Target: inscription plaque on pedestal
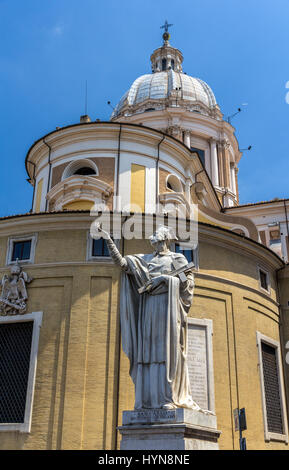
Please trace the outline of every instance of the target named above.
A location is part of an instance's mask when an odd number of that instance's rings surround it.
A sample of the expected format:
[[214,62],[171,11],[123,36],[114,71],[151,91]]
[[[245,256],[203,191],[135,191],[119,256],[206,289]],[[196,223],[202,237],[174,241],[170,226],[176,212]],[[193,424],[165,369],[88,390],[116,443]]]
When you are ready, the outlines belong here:
[[191,393],[195,402],[203,409],[214,411],[214,394],[213,371],[212,342],[212,321],[188,318],[188,358],[187,356]]

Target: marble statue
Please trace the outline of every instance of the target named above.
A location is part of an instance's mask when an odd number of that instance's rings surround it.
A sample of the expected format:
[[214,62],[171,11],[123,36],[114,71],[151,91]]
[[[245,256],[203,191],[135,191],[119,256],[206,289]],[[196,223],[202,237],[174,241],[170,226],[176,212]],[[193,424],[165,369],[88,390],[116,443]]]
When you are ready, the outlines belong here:
[[10,271],[10,275],[4,275],[1,281],[2,287],[2,292],[0,298],[0,316],[11,315],[17,315],[25,313],[26,309],[26,304],[28,297],[26,287],[26,283],[28,283],[32,280],[27,273],[23,271],[17,260],[16,264],[12,265]]
[[186,258],[181,254],[170,251],[169,247],[174,238],[167,227],[160,227],[149,239],[154,250],[153,254],[141,254],[122,257],[108,233],[104,231],[98,225],[98,230],[107,243],[112,259],[122,270],[122,279],[120,301],[120,312],[123,350],[130,360],[130,374],[135,386],[135,409],[172,409],[180,407],[201,410],[191,397],[187,363],[187,326],[186,317],[193,300],[194,282],[194,276],[191,268],[193,264],[188,265]]

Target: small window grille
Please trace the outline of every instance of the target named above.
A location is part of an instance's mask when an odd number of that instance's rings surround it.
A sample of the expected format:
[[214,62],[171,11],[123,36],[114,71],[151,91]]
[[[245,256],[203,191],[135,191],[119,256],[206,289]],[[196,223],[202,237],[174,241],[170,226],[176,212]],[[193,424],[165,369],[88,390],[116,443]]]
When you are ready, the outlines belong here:
[[24,423],[27,390],[29,371],[31,350],[33,327],[33,321],[25,321],[27,322],[6,323],[0,324],[0,417],[0,423]]
[[17,259],[22,260],[26,260],[30,259],[31,247],[31,240],[26,240],[22,241],[14,241],[13,244],[12,257],[11,261],[16,261]]
[[280,392],[279,375],[276,353],[276,348],[273,347],[261,341],[263,370],[264,384],[266,408],[268,431],[273,433],[282,434],[284,431],[283,426],[281,402]]

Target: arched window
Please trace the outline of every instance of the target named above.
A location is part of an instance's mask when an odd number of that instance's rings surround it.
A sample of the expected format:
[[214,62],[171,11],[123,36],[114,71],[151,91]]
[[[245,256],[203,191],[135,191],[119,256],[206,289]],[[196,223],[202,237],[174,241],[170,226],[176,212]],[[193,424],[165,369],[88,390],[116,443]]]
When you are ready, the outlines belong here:
[[164,59],[162,59],[162,71],[165,71],[166,69],[167,61],[164,57]]
[[171,59],[171,67],[173,71],[174,69],[174,59]]
[[183,192],[183,187],[181,182],[179,178],[175,175],[172,174],[167,177],[167,179],[166,184],[167,188],[173,191],[178,192]]
[[78,169],[73,173],[76,175],[95,175],[96,173],[95,169],[88,167],[85,166]]
[[97,177],[99,174],[98,169],[96,165],[92,160],[88,159],[82,159],[78,160],[75,160],[68,164],[63,172],[62,177],[62,181],[65,179],[75,175],[84,176],[96,175]]

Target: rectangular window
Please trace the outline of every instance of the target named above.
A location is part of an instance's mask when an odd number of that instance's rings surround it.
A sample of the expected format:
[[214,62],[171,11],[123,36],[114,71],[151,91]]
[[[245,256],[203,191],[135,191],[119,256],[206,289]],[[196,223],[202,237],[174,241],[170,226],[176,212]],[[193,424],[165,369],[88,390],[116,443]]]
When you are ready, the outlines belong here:
[[202,162],[202,163],[205,168],[205,151],[197,148],[191,147],[191,151],[197,153],[199,157]]
[[283,378],[282,366],[279,342],[267,337],[257,331],[257,343],[259,355],[259,362],[261,386],[264,424],[265,441],[275,440],[288,442],[288,429],[286,413],[285,396]]
[[180,253],[184,255],[188,261],[188,262],[192,262],[193,260],[193,250],[191,249],[183,248],[178,244],[176,242],[175,247],[175,251],[176,253]]
[[6,257],[6,265],[15,264],[17,261],[17,259],[23,263],[27,264],[30,263],[34,263],[35,252],[36,248],[37,240],[37,232],[32,234],[22,235],[21,236],[9,237],[8,242]]
[[25,240],[23,241],[15,241],[13,242],[12,261],[16,261],[17,259],[22,260],[26,260],[30,259],[31,247],[31,240]]
[[279,381],[277,360],[276,353],[276,348],[273,347],[261,341],[262,357],[263,375],[265,394],[266,408],[268,431],[274,433],[283,434],[283,425]]
[[197,270],[199,266],[198,253],[198,248],[193,248],[188,245],[189,244],[183,243],[175,243],[175,252],[183,254],[186,258],[188,262],[193,262],[196,268]]
[[267,277],[268,277],[267,273],[265,272],[260,269],[259,273],[260,277],[260,284],[262,288],[268,291],[268,281]]
[[42,320],[42,312],[35,312],[30,314],[0,317],[0,426],[0,431],[11,431],[30,432],[32,415],[33,398],[36,368],[36,362],[40,328]]
[[98,239],[93,239],[92,246],[92,256],[95,257],[110,257],[110,255],[107,246],[106,240],[102,238]]
[[271,289],[270,276],[269,272],[265,267],[261,265],[257,265],[257,274],[259,281],[259,287],[262,292],[266,291],[267,295],[271,293]]
[[28,322],[10,323],[0,324],[0,376],[1,380],[0,387],[0,394],[1,398],[0,403],[0,423],[23,423],[24,421],[28,380],[30,360],[33,325],[33,321]]
[[[98,239],[92,238],[90,232],[87,232],[87,243],[86,260],[89,261],[94,262],[96,261],[108,263],[113,263],[108,249],[106,240],[102,238]],[[120,239],[115,240],[112,236],[112,239],[118,248],[120,244]]]

